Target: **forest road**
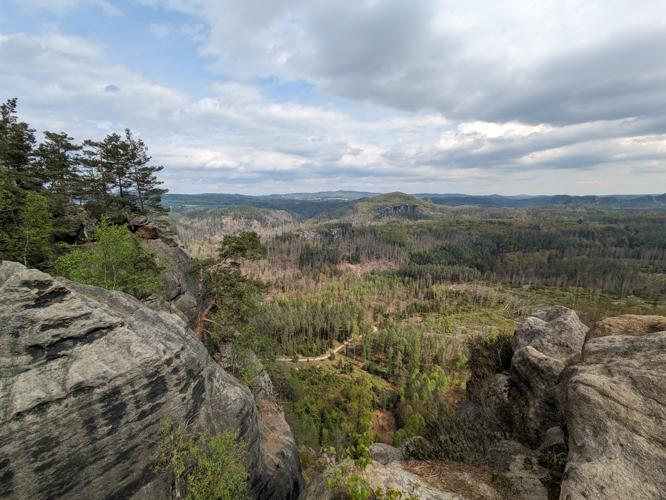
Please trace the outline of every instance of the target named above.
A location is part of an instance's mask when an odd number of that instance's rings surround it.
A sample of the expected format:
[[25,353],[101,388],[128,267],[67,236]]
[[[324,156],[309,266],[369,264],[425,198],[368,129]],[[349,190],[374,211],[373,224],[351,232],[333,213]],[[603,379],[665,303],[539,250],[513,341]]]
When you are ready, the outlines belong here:
[[347,340],[340,345],[332,349],[330,349],[323,354],[319,356],[307,357],[299,356],[296,360],[292,357],[280,356],[275,359],[278,361],[283,362],[300,363],[318,361],[323,361],[328,359],[331,354],[336,354],[354,340],[361,338],[362,337],[355,337]]

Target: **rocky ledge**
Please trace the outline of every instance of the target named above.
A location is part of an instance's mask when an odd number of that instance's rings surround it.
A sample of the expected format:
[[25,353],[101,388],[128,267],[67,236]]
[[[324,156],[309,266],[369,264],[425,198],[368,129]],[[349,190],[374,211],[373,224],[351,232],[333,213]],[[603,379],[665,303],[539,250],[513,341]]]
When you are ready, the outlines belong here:
[[274,422],[265,422],[249,389],[223,370],[210,358],[204,347],[178,316],[152,310],[126,294],[73,283],[8,261],[0,265],[0,497],[25,498],[167,498],[169,485],[166,479],[155,475],[152,471],[161,420],[165,417],[195,425],[207,433],[235,429],[248,445],[247,464],[254,498],[297,498],[302,487],[296,448],[288,428],[280,430],[287,437],[277,442],[268,442]]
[[[563,411],[569,436],[568,442],[569,450],[561,490],[561,499],[566,500],[581,498],[626,498],[657,499],[666,496],[666,331],[650,332],[642,334],[633,328],[628,335],[612,335],[592,338],[584,345],[581,361],[567,368],[562,377]],[[666,326],[666,318],[661,318],[661,324]],[[654,324],[651,317],[645,324]]]
[[[402,451],[405,456],[417,458],[441,458],[489,467],[492,475],[489,487],[503,486],[511,490],[510,498],[537,500],[559,498],[563,500],[619,498],[663,499],[666,491],[666,317],[628,315],[604,319],[588,329],[571,309],[557,306],[537,311],[518,328],[512,340],[513,353],[508,371],[494,374],[468,388],[468,398],[458,409],[459,426],[441,429],[430,441],[412,437]],[[470,438],[477,453],[466,454]],[[454,484],[450,477],[444,477],[443,484]],[[508,498],[500,490],[498,498]]]

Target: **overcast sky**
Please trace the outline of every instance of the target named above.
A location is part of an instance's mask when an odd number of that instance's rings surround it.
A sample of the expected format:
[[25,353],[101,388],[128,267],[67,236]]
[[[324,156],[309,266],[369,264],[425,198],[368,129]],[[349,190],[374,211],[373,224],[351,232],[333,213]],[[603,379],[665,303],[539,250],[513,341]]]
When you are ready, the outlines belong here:
[[0,99],[18,96],[20,116],[39,130],[67,131],[78,139],[95,138],[129,127],[147,142],[155,160],[166,166],[162,177],[172,193],[235,192],[252,194],[343,189],[374,191],[555,194],[666,193],[666,2],[662,0],[450,0],[0,0]]

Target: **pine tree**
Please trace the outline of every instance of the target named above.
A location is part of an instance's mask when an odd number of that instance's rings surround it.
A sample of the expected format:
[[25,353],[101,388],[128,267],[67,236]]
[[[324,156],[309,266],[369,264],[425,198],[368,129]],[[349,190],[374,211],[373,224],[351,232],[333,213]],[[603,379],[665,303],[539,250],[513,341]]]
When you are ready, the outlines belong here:
[[17,99],[13,98],[0,105],[0,162],[4,164],[10,178],[10,184],[14,185],[19,189],[25,189],[38,190],[41,185],[32,165],[33,150],[35,143],[35,130],[29,127],[27,123],[18,121],[16,111]]
[[[115,133],[110,134],[101,141],[86,140],[80,146],[66,133],[45,132],[43,141],[36,149],[35,130],[17,117],[17,99],[10,99],[0,105],[0,257],[19,260],[31,265],[40,266],[48,265],[53,252],[52,244],[61,241],[72,243],[78,240],[85,223],[105,216],[116,222],[126,222],[132,211],[145,211],[159,207],[160,195],[166,191],[159,188],[160,183],[155,176],[163,167],[150,165],[146,144],[134,138],[128,129],[123,136]],[[76,202],[84,206],[80,208],[75,207]]]
[[8,256],[7,251],[7,246],[9,242],[8,219],[7,215],[11,206],[12,206],[13,196],[12,192],[8,188],[8,181],[7,170],[1,162],[0,165],[0,259],[3,259]]
[[85,140],[82,147],[78,160],[81,167],[80,185],[77,196],[88,204],[88,206],[92,205],[93,213],[102,212],[110,203],[111,195],[109,191],[109,187],[113,181],[110,170],[105,165],[103,143],[99,141]]
[[52,220],[47,201],[45,197],[35,192],[28,192],[25,198],[25,203],[20,213],[19,220],[20,224],[12,243],[14,253],[26,266],[39,264],[49,259],[53,253],[49,239],[53,231]]
[[104,171],[104,178],[109,180],[112,191],[116,192],[119,199],[119,205],[122,207],[129,205],[128,190],[131,185],[128,175],[129,167],[127,161],[127,144],[118,133],[113,133],[106,136],[101,144],[102,167]]
[[72,200],[79,190],[80,186],[79,171],[79,158],[77,153],[82,147],[73,143],[73,138],[64,133],[47,132],[44,133],[45,139],[35,151],[35,162],[38,174],[48,193],[54,207],[56,208],[56,213],[62,214],[65,208]]
[[139,210],[144,214],[148,208],[160,208],[161,195],[168,191],[159,187],[163,182],[158,180],[155,174],[163,170],[163,166],[150,165],[151,157],[149,156],[147,147],[143,141],[134,137],[129,129],[125,130],[126,157],[128,177],[135,192]]

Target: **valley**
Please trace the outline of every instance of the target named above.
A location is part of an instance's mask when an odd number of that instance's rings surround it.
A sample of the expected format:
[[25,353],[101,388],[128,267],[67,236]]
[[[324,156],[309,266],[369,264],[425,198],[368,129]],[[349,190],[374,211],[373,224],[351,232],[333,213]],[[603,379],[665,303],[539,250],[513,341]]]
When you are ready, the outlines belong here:
[[[330,453],[339,459],[377,441],[400,446],[414,436],[428,435],[440,422],[451,420],[457,406],[464,400],[469,382],[491,368],[507,368],[506,354],[514,331],[534,310],[556,303],[576,310],[586,325],[610,315],[631,314],[666,315],[666,213],[660,210],[605,208],[587,202],[526,208],[443,205],[400,193],[366,197],[348,197],[342,201],[332,193],[329,197],[319,194],[306,211],[289,207],[294,199],[279,207],[197,205],[200,197],[179,196],[182,205],[171,206],[174,229],[190,252],[202,260],[213,256],[226,234],[256,230],[267,247],[267,258],[243,263],[243,272],[263,285],[253,316],[242,322],[213,316],[212,335],[230,340],[236,350],[235,373],[252,386],[252,371],[243,366],[243,351],[256,353],[267,368],[298,444],[305,478],[313,478],[326,467]],[[232,336],[219,331],[230,328],[239,333]]]

